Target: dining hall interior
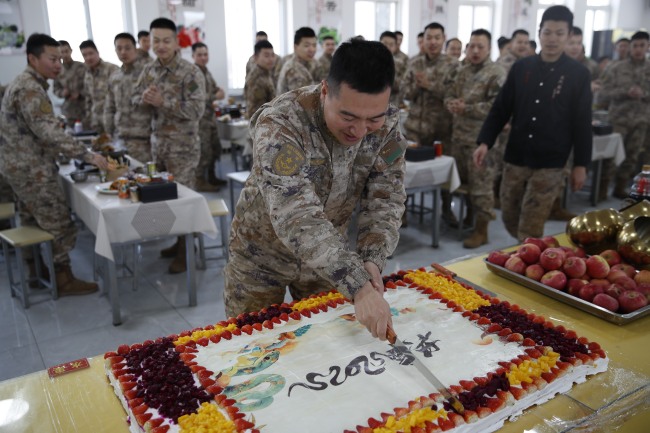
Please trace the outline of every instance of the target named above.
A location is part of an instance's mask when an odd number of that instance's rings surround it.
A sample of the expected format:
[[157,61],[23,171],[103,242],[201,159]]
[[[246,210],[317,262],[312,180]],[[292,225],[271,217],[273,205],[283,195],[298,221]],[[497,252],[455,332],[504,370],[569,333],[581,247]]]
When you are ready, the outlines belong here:
[[[247,68],[262,30],[279,59],[294,53],[297,29],[307,27],[315,30],[315,60],[324,55],[324,36],[331,36],[338,46],[354,37],[371,41],[394,39],[396,49],[408,58],[403,69],[408,72],[412,61],[427,54],[418,44],[418,37],[432,21],[443,25],[445,41],[458,40],[460,48],[454,63],[472,63],[470,47],[477,29],[488,30],[487,61],[496,65],[519,29],[525,31],[529,42],[538,42],[528,55],[540,57],[540,22],[546,9],[560,4],[573,12],[573,26],[582,29],[581,62],[593,64],[603,78],[609,63],[622,62],[618,44],[621,39],[634,43],[639,32],[647,31],[650,20],[650,2],[644,0],[99,0],[10,0],[0,3],[0,21],[6,27],[0,40],[0,85],[7,88],[26,69],[25,41],[35,32],[69,42],[73,60],[84,63],[79,45],[91,39],[103,63],[123,64],[116,50],[116,34],[149,31],[151,22],[160,17],[171,19],[178,27],[178,56],[194,64],[192,44],[201,43],[210,50],[206,67],[221,92],[212,104],[220,149],[207,171],[219,181],[196,191],[179,183],[177,200],[136,203],[100,188],[99,178],[92,176],[77,184],[69,175],[78,169],[73,162],[59,161],[59,182],[76,231],[76,242],[69,253],[72,271],[79,280],[98,283],[99,289],[88,295],[54,297],[48,288],[29,289],[28,305],[9,281],[24,278],[15,265],[17,255],[5,248],[0,265],[0,385],[75,359],[98,357],[122,344],[133,344],[226,320],[224,271],[228,262],[228,238],[242,188],[255,168],[248,136],[251,113],[247,111]],[[472,212],[472,192],[462,171],[472,171],[471,158],[461,168],[450,150],[454,139],[442,144],[438,155],[432,142],[426,147],[406,134],[410,151],[430,147],[430,156],[406,162],[403,182],[407,198],[397,245],[382,269],[383,275],[438,264],[467,271],[470,261],[476,268],[478,283],[469,275],[460,275],[477,284],[491,280],[481,260],[491,251],[511,248],[523,243],[505,227],[501,206],[496,202],[480,242],[468,248],[467,239],[475,234],[482,214]],[[632,181],[644,164],[650,164],[650,127],[625,188],[618,190],[615,175],[603,184],[608,169],[614,172],[630,156],[624,133],[617,133],[608,120],[606,106],[599,106],[595,97],[592,103],[594,131],[584,182],[577,191],[571,188],[571,178],[565,174],[557,181],[559,212],[542,221],[543,236],[556,236],[567,245],[568,221],[587,212],[629,207]],[[528,307],[545,309],[552,318],[599,336],[600,319],[562,304],[555,316],[552,308],[558,301],[539,295],[517,294],[520,287],[507,292],[514,298],[528,299]],[[609,331],[647,342],[648,317],[621,328],[602,321]],[[170,258],[159,255],[178,238],[186,270],[170,273]],[[20,224],[19,198],[3,197],[1,205],[8,204],[5,230]],[[401,94],[394,117],[402,131],[414,104]],[[56,115],[61,115],[66,97],[57,96],[51,79],[47,91]],[[650,374],[635,353],[624,367]],[[96,135],[78,134],[76,142],[95,146]],[[362,220],[355,216],[349,229],[351,249],[358,235],[354,226]],[[640,86],[650,89],[649,74],[638,79]],[[65,116],[62,121],[68,134],[76,133],[74,121],[66,126]],[[128,162],[147,171],[149,160]],[[592,80],[594,95],[602,89],[600,79]],[[449,56],[450,44],[443,45],[441,56]],[[648,119],[650,107],[646,92],[644,110]],[[166,228],[157,233],[151,226],[163,224]],[[284,298],[288,303],[293,299],[288,290]],[[647,72],[649,60],[649,51],[644,55]],[[615,349],[622,360],[628,355]],[[156,61],[153,49],[148,54]]]

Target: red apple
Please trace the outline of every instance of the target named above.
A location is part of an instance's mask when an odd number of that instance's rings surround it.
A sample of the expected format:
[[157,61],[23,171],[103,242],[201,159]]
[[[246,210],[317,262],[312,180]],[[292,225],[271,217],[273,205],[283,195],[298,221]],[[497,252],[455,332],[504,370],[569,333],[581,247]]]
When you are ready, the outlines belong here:
[[637,285],[650,285],[650,270],[640,270],[634,277],[634,281],[635,281]]
[[537,245],[533,244],[523,244],[518,248],[517,253],[522,259],[522,260],[528,264],[533,264],[538,262],[541,251]]
[[582,287],[579,292],[579,297],[587,301],[591,302],[597,294],[604,293],[604,289],[601,287],[590,283]]
[[513,272],[523,275],[525,272],[526,264],[517,254],[513,254],[505,263],[505,268]]
[[524,244],[528,243],[537,245],[540,249],[540,251],[544,251],[547,247],[547,245],[542,239],[538,238],[535,238],[529,237],[524,239]]
[[551,236],[546,236],[542,238],[542,241],[546,244],[548,248],[556,248],[560,246],[560,245],[558,241],[555,237]]
[[565,258],[573,257],[576,256],[574,249],[570,247],[566,246],[560,246],[559,248],[563,250],[565,253]]
[[644,307],[648,304],[648,300],[643,294],[636,291],[626,291],[620,295],[618,299],[620,306],[621,310],[625,313],[629,313],[637,310]]
[[549,271],[554,270],[560,269],[564,261],[564,252],[557,248],[548,248],[544,250],[540,256],[539,262],[545,270]]
[[545,272],[546,272],[542,266],[538,264],[534,264],[527,266],[525,272],[525,276],[536,281],[540,281]]
[[636,269],[631,265],[624,263],[619,263],[621,264],[617,264],[612,267],[612,270],[621,270],[626,273],[627,277],[634,278],[636,274]]
[[597,255],[593,255],[586,260],[587,269],[587,273],[590,277],[595,278],[606,278],[610,270],[610,267],[606,260],[601,256]]
[[604,293],[600,293],[600,294],[595,295],[592,302],[597,305],[606,309],[613,312],[617,311],[619,307],[619,303],[618,300],[609,295]]
[[590,280],[589,283],[599,286],[606,290],[610,285],[611,284],[608,280],[604,279],[599,279],[595,278]]
[[610,270],[609,274],[607,276],[607,280],[611,282],[614,282],[614,280],[620,277],[628,277],[628,276],[623,270],[619,269],[614,269],[613,266]]
[[584,286],[589,283],[587,280],[581,279],[569,279],[567,283],[568,293],[576,297],[579,297],[579,290]]
[[586,264],[584,259],[577,257],[568,257],[565,261],[563,265],[563,270],[569,278],[580,278],[585,275],[586,271]]
[[602,257],[606,260],[610,267],[621,263],[621,257],[619,253],[615,250],[611,249],[603,251],[599,255]]
[[565,274],[561,271],[557,270],[553,270],[544,274],[541,279],[541,283],[554,288],[558,290],[563,290],[567,283],[567,278]]
[[649,303],[650,303],[650,285],[647,285],[644,284],[637,286],[637,291],[645,296]]
[[577,257],[586,258],[586,253],[584,249],[580,247],[576,247],[575,250],[574,250]]
[[490,252],[487,258],[489,262],[499,266],[504,266],[506,262],[510,257],[510,254],[502,251],[500,250],[495,250]]
[[633,279],[626,276],[621,276],[612,282],[620,286],[625,290],[635,290],[637,287],[637,283]]
[[605,288],[605,293],[616,299],[625,291],[620,285],[614,283],[610,285],[606,290]]

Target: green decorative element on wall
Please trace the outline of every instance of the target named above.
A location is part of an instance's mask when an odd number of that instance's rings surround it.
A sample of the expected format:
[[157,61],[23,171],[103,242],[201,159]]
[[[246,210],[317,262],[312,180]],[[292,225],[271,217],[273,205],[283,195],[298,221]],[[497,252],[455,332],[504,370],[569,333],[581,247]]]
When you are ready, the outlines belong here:
[[334,39],[337,45],[340,43],[340,35],[337,29],[335,28],[322,27],[319,29],[318,36],[318,42],[322,42],[324,37],[327,36],[332,36]]

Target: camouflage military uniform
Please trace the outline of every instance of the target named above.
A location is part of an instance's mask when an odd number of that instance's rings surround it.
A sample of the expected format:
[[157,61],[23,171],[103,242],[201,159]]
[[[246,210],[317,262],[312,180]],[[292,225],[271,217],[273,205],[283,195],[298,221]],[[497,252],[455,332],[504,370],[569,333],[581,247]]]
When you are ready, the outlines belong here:
[[[390,103],[399,108],[403,103],[403,97],[400,86],[406,72],[408,65],[408,59],[402,56],[394,55],[395,71],[395,78],[393,86],[391,90]],[[404,54],[399,52],[398,54]]]
[[315,62],[305,62],[294,55],[283,64],[278,80],[276,93],[280,95],[289,91],[314,84],[316,84],[312,73],[316,71]]
[[403,63],[406,65],[408,65],[409,60],[408,55],[407,55],[400,50],[394,56],[395,60]]
[[[0,171],[0,201],[14,201],[13,191]],[[0,107],[6,90],[6,86],[0,85]],[[9,227],[4,227],[7,228]]]
[[[225,312],[230,316],[282,302],[287,284],[295,299],[334,287],[347,297],[352,297],[370,279],[363,267],[363,262],[368,261],[383,269],[386,259],[396,247],[405,198],[403,180],[405,165],[403,155],[406,144],[399,131],[398,112],[390,110],[384,126],[353,146],[344,146],[335,141],[325,125],[320,99],[321,85],[286,93],[255,113],[251,121],[255,146],[253,167],[236,207],[230,235],[230,258],[225,271]],[[348,249],[347,231],[353,212],[359,202],[357,253]]]
[[[423,145],[431,145],[435,139],[444,142],[443,150],[449,155],[451,148],[450,142],[452,119],[450,113],[444,108],[443,101],[446,90],[450,83],[446,80],[453,79],[453,71],[458,67],[458,62],[448,56],[441,54],[436,58],[431,60],[427,55],[412,60],[409,64],[401,84],[403,97],[410,101],[409,113],[404,125],[406,137]],[[424,72],[429,80],[429,89],[423,89],[416,84],[415,73]]]
[[583,55],[578,61],[586,67],[590,71],[591,75],[591,80],[593,81],[599,78],[600,72],[600,70],[598,66],[598,63],[591,59]]
[[47,94],[48,85],[46,79],[38,74],[34,69],[28,66],[7,88],[0,113],[0,169],[18,197],[19,211],[22,225],[36,225],[54,236],[53,249],[55,265],[69,265],[70,261],[68,253],[75,246],[76,230],[58,180],[58,171],[54,161],[59,152],[71,158],[86,154],[86,147],[63,132],[53,112],[52,104]]
[[[616,170],[611,160],[606,160],[604,166],[605,178],[610,177],[615,169],[615,196],[623,195],[625,188],[629,188],[632,180],[638,170],[637,164],[644,145],[646,131],[650,122],[650,60],[645,59],[641,62],[634,62],[630,59],[626,59],[605,70],[602,80],[602,87],[599,97],[609,103],[609,119],[613,126],[615,132],[621,133],[625,148],[626,157],[622,164]],[[645,95],[640,99],[633,99],[628,96],[629,89],[635,85],[642,87]]]
[[[62,114],[66,117],[67,125],[73,127],[74,123],[78,120],[86,127],[90,128],[90,118],[86,109],[85,100],[84,79],[86,68],[82,62],[73,61],[69,64],[63,63],[62,70],[58,77],[53,81],[53,91],[56,96],[64,99],[61,109]],[[75,92],[78,96],[77,99],[70,98]],[[64,89],[68,89],[68,95],[64,96]]]
[[138,59],[142,59],[148,62],[148,61],[152,61],[153,59],[148,51],[146,51],[140,48],[137,48],[137,53]]
[[142,102],[142,94],[151,85],[157,86],[163,96],[164,101],[162,107],[151,107],[152,117],[152,152],[153,160],[171,172],[179,182],[191,188],[193,187],[200,156],[199,121],[205,110],[205,80],[199,68],[176,55],[166,67],[158,60],[148,63],[144,68],[136,84],[132,102],[139,105],[148,105]]
[[216,100],[216,94],[219,89],[215,80],[207,68],[199,67],[205,78],[206,85],[205,100],[205,110],[199,124],[199,136],[201,143],[201,155],[197,169],[198,176],[202,176],[208,169],[214,171],[214,162],[220,158],[222,149],[217,127],[215,114],[214,103]]
[[510,70],[512,66],[519,58],[510,52],[507,52],[507,53],[499,57],[496,62],[499,65],[503,67],[506,73],[507,74]]
[[[283,59],[279,55],[274,53],[275,60],[273,68],[271,74],[273,78],[273,84],[277,83],[277,80],[283,64]],[[252,55],[247,62],[246,67],[246,77],[256,64],[255,62],[254,55]]]
[[331,65],[333,55],[322,54],[317,61],[318,71],[318,76],[314,77],[316,82],[318,83],[327,78]]
[[271,101],[275,96],[275,88],[271,73],[271,72],[256,65],[247,76],[244,91],[246,102],[246,109],[247,117],[250,118],[263,104]]
[[446,99],[464,99],[465,109],[463,113],[454,115],[452,140],[454,144],[452,153],[456,161],[462,182],[468,184],[472,205],[476,211],[479,218],[494,219],[494,196],[493,191],[495,158],[499,155],[495,155],[492,148],[489,152],[483,169],[476,169],[473,162],[473,154],[476,149],[476,139],[494,101],[506,79],[506,74],[502,67],[493,62],[488,58],[485,62],[479,65],[468,64],[460,68],[453,83],[449,88],[446,94]]
[[101,134],[106,131],[103,124],[104,109],[104,105],[108,88],[108,81],[111,74],[119,68],[114,64],[100,60],[100,62],[94,70],[86,69],[84,77],[84,90],[86,97],[86,111],[90,114],[91,128]]

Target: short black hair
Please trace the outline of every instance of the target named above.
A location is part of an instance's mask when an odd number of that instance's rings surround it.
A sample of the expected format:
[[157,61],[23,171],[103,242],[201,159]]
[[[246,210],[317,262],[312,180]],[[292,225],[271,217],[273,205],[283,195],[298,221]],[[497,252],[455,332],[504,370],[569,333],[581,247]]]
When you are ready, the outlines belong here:
[[327,80],[329,88],[333,95],[338,95],[341,83],[346,83],[353,89],[363,93],[378,94],[393,86],[395,75],[395,67],[392,53],[382,44],[376,41],[367,41],[353,38],[343,44],[335,51]]
[[621,37],[623,38],[619,38],[616,42],[615,45],[619,44],[621,42],[625,42],[629,43],[630,41],[630,39],[625,37]]
[[535,50],[537,49],[537,44],[535,40],[529,40],[529,44],[532,49]]
[[297,30],[296,31],[294,37],[294,45],[299,45],[302,39],[305,38],[316,38],[316,35],[313,29],[309,27],[302,27]]
[[46,34],[38,33],[34,33],[29,36],[26,45],[26,53],[28,57],[30,53],[36,57],[39,57],[45,50],[45,46],[59,47],[60,43],[50,36]]
[[462,43],[459,38],[453,37],[455,38],[448,39],[445,43],[445,49],[447,49],[449,45],[452,41],[458,41],[461,45],[462,48]]
[[512,33],[511,38],[511,40],[515,39],[515,37],[519,34],[525,35],[526,36],[530,36],[528,31],[527,31],[524,29],[517,29]]
[[331,35],[326,35],[322,37],[320,42],[322,43],[323,42],[326,40],[334,40],[335,42],[335,38]]
[[79,49],[82,50],[86,48],[91,48],[95,50],[95,51],[99,51],[98,50],[93,40],[85,40],[80,44]]
[[259,55],[260,52],[264,49],[273,49],[273,45],[267,40],[262,40],[258,42],[257,42],[254,47],[254,55]]
[[443,25],[437,22],[432,22],[425,26],[423,34],[426,30],[430,29],[434,30],[437,29],[441,30],[444,35],[445,31],[445,30]]
[[399,35],[403,37],[403,34],[400,30],[396,30],[393,32],[397,35]]
[[60,46],[67,46],[68,48],[72,48],[71,47],[68,41],[64,40],[60,40],[58,41]]
[[207,46],[205,43],[201,42],[197,42],[191,45],[192,53],[194,53],[197,49],[202,48],[206,48],[207,50]]
[[492,40],[491,34],[488,30],[481,28],[479,29],[477,29],[471,32],[471,36],[485,36],[488,40],[490,44]]
[[150,36],[150,35],[149,31],[143,30],[142,30],[137,33],[138,42],[141,38]]
[[576,36],[582,36],[583,34],[583,32],[581,28],[576,26],[573,26],[571,30],[571,35]]
[[256,37],[261,36],[267,37],[268,39],[268,34],[264,31],[259,31],[256,33]]
[[418,32],[417,38],[424,37],[424,32],[420,32],[419,34]]
[[385,31],[381,33],[379,40],[383,39],[384,37],[388,37],[394,39],[396,42],[397,38],[396,33],[395,33],[391,31]]
[[639,40],[650,40],[650,36],[648,32],[642,31],[636,31],[632,36],[630,40],[632,41]]
[[126,39],[130,40],[133,44],[135,47],[136,43],[135,39],[130,33],[124,32],[116,35],[114,39],[114,44],[119,39]]
[[498,48],[500,50],[511,41],[511,40],[504,36],[502,36],[497,39]]
[[177,27],[175,23],[171,20],[167,18],[161,17],[153,20],[150,25],[150,30],[155,29],[153,28],[163,29],[167,29],[171,30],[175,33],[177,33]]
[[568,28],[570,31],[573,27],[573,13],[565,6],[559,5],[555,5],[546,9],[543,14],[541,19],[539,28],[541,30],[546,20],[547,21],[563,21],[568,24]]

